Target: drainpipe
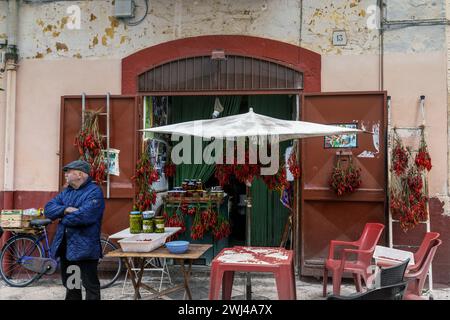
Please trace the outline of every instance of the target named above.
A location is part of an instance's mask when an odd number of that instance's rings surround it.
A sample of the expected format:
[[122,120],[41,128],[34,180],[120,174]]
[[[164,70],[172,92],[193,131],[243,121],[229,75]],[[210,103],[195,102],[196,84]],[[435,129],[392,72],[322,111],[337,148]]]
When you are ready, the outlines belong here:
[[15,132],[16,100],[16,92],[17,62],[18,58],[17,51],[17,38],[18,10],[19,0],[9,0],[8,3],[7,28],[8,36],[8,44],[5,57],[6,59],[5,69],[6,77],[6,88],[4,88],[6,97],[5,114],[5,130],[4,153],[4,176],[3,189],[4,193],[3,208],[8,209],[14,209],[14,168],[15,160],[14,156],[15,150]]
[[384,1],[382,0],[377,0],[377,5],[380,11],[379,24],[379,90],[382,91],[384,90],[384,26],[383,22],[385,18],[385,12]]

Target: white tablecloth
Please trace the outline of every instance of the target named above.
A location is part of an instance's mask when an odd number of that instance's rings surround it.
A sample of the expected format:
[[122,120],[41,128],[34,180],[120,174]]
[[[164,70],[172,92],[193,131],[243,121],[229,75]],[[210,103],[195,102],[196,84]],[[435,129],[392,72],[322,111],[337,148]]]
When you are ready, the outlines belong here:
[[[128,228],[109,236],[109,239],[122,239],[129,238],[129,237],[137,235],[138,234],[134,234],[130,233],[130,228]],[[182,228],[180,227],[165,227],[165,230],[164,235],[165,233],[166,237],[169,237],[174,234],[179,230]],[[155,234],[162,235],[163,233],[152,233]],[[151,233],[141,233],[144,234],[153,234]]]
[[411,265],[415,264],[414,260],[414,256],[412,252],[397,249],[381,246],[376,246],[373,256],[373,258],[377,261],[393,263],[400,263],[409,258],[410,260],[408,264]]

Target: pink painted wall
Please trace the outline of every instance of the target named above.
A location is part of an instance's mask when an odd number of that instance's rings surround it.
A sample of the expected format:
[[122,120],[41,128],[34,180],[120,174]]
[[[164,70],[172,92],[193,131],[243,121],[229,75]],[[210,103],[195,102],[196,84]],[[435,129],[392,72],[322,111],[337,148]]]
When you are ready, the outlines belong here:
[[18,74],[17,93],[16,140],[15,190],[26,190],[53,191],[58,190],[58,176],[59,158],[57,153],[59,148],[60,108],[62,95],[80,94],[84,92],[88,94],[105,94],[109,92],[113,94],[120,94],[121,86],[121,69],[120,60],[109,60],[105,59],[97,60],[64,59],[66,60],[21,60]]
[[[384,58],[384,88],[392,98],[392,116],[391,121],[393,125],[402,126],[415,126],[421,124],[419,101],[419,95],[426,95],[426,132],[433,165],[429,178],[430,186],[430,197],[446,194],[447,168],[447,71],[446,52],[416,54],[386,54]],[[379,90],[378,55],[364,55],[332,56],[322,55],[322,91],[342,91]]]

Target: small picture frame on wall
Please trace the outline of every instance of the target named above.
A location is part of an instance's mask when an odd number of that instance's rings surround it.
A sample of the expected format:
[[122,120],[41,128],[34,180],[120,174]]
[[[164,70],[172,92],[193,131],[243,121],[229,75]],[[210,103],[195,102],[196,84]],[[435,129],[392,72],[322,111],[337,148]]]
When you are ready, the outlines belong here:
[[[332,148],[357,148],[358,146],[357,139],[357,135],[355,134],[343,134],[339,135],[335,135],[325,136],[324,139],[324,147],[325,149]],[[330,124],[333,125],[348,128],[357,129],[358,126],[357,123],[341,123],[339,124]]]

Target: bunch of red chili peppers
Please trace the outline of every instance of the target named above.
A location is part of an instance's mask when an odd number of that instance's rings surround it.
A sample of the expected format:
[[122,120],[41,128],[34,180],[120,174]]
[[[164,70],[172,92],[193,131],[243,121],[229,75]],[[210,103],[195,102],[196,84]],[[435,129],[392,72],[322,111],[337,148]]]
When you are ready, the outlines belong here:
[[178,209],[171,214],[165,212],[163,215],[166,222],[166,226],[171,227],[181,227],[180,231],[176,233],[176,237],[186,231],[185,217],[189,216],[193,217],[192,224],[190,230],[190,236],[192,240],[202,239],[210,231],[215,240],[219,240],[230,235],[231,231],[229,223],[223,216],[219,215],[217,211],[212,209],[211,205],[202,210],[199,205],[195,206],[191,206],[186,203],[181,203]]
[[399,137],[396,137],[394,141],[394,145],[392,153],[392,169],[395,173],[398,177],[399,176],[405,173],[408,166],[409,150],[403,146],[401,142]]
[[[233,174],[240,183],[251,183],[255,177],[260,177],[266,184],[269,189],[282,191],[284,189],[290,187],[286,177],[286,165],[280,165],[278,172],[274,175],[260,175],[261,165],[258,160],[256,164],[249,164],[249,151],[247,150],[245,154],[245,164],[237,164],[236,157],[233,164],[216,164],[215,176],[218,180],[220,185],[223,187],[230,183],[230,179]],[[295,153],[292,153],[288,162],[289,168],[295,179],[299,178],[301,174],[300,171],[300,167],[297,161]]]
[[212,231],[214,239],[217,240],[227,237],[231,234],[231,228],[228,220],[227,220],[221,216],[218,217],[218,222],[214,227]]
[[164,169],[164,173],[167,178],[175,176],[176,171],[176,167],[174,163],[171,161],[169,161],[165,164]]
[[194,240],[202,239],[207,232],[211,232],[213,236],[215,241],[217,241],[225,237],[228,237],[231,233],[231,229],[228,220],[210,208],[209,208],[195,215],[191,229],[191,238]]
[[362,182],[361,177],[361,169],[356,167],[353,162],[351,158],[348,159],[348,163],[346,167],[342,164],[342,156],[338,156],[335,167],[333,169],[330,181],[330,186],[333,191],[339,196],[343,195],[347,193],[352,193],[356,191],[360,187]]
[[165,221],[165,225],[168,227],[178,227],[182,228],[167,240],[167,241],[171,241],[178,238],[178,236],[186,231],[186,227],[183,215],[181,215],[176,212],[173,214],[169,216],[166,211],[165,213],[164,211],[163,216]]
[[156,200],[156,192],[152,188],[152,184],[158,180],[159,178],[158,172],[154,168],[150,161],[150,159],[147,152],[143,152],[141,156],[136,165],[135,175],[131,178],[135,184],[135,190],[136,190],[134,206],[135,210],[144,211],[150,209],[152,204],[155,204]]
[[193,206],[190,206],[186,203],[182,203],[180,207],[181,212],[187,215],[191,216],[195,215],[197,211],[197,207]]
[[[260,164],[250,164],[250,159],[249,152],[247,149],[244,156],[245,164],[239,164],[235,156],[233,164],[216,164],[216,170],[215,175],[219,182],[222,187],[229,184],[230,175],[234,175],[239,182],[244,183],[251,183],[255,177],[259,175],[260,169]],[[237,155],[236,149],[234,154]]]
[[427,145],[425,141],[423,134],[421,140],[421,141],[418,152],[416,155],[415,159],[415,163],[419,171],[425,170],[430,171],[432,167],[431,160],[431,158],[428,151]]
[[412,167],[405,176],[401,177],[400,180],[401,190],[398,188],[391,191],[391,199],[390,206],[392,215],[399,218],[402,229],[406,231],[414,227],[421,221],[426,220],[428,215],[427,210],[427,206],[428,198],[425,194],[423,188],[424,188],[423,177],[421,173],[416,168]]
[[406,231],[416,226],[419,222],[427,219],[428,215],[427,207],[428,199],[425,192],[425,170],[430,171],[432,166],[431,159],[422,133],[421,142],[417,153],[414,160],[410,159],[410,150],[403,145],[399,137],[396,135],[392,161],[392,184],[390,194],[390,207],[392,216],[399,219],[402,229]]
[[289,182],[287,181],[286,172],[286,168],[284,165],[280,167],[278,172],[274,175],[262,175],[261,178],[265,183],[267,186],[269,190],[276,190],[280,191],[280,192],[289,187]]
[[106,178],[106,167],[104,155],[102,151],[103,149],[102,139],[99,131],[98,118],[99,111],[86,110],[83,126],[75,138],[74,143],[78,150],[81,159],[90,163],[91,167],[90,175],[98,184],[102,184]]

